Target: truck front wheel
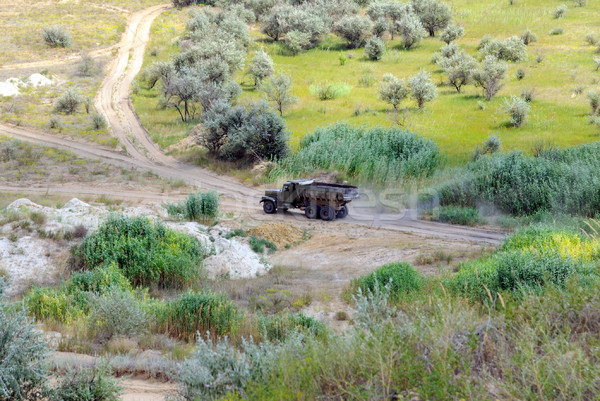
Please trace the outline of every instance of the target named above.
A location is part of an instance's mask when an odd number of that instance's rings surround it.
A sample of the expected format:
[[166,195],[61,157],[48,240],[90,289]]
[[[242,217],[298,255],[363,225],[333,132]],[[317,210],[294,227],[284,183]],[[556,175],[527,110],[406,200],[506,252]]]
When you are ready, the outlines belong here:
[[336,212],[334,208],[330,206],[323,206],[320,211],[320,215],[321,219],[325,221],[329,221],[334,220],[336,216]]
[[311,219],[315,219],[317,218],[319,214],[319,210],[318,206],[314,205],[310,205],[305,208],[305,214],[307,218]]
[[275,213],[276,209],[274,202],[273,202],[269,200],[265,200],[263,203],[263,208],[264,212],[268,214],[272,214]]

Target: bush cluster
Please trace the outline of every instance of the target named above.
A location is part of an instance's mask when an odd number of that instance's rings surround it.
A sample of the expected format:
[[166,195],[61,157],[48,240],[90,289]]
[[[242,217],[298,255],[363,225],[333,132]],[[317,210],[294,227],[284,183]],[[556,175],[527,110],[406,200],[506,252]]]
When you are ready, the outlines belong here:
[[188,196],[186,200],[178,203],[169,203],[164,206],[170,216],[177,218],[183,218],[189,221],[194,221],[206,223],[214,219],[218,216],[219,208],[219,195],[213,191],[206,192],[199,192]]
[[463,174],[452,182],[442,185],[439,189],[440,201],[442,205],[452,205],[474,207],[482,202],[492,204],[501,211],[515,215],[530,215],[540,211],[548,211],[593,216],[600,211],[600,181],[594,173],[600,166],[600,158],[597,153],[600,142],[563,149],[551,149],[541,152],[535,157],[518,152],[512,152],[481,157],[468,164]]
[[478,209],[470,207],[442,206],[434,214],[434,218],[439,221],[446,223],[473,226],[482,222],[482,219],[479,213]]
[[351,285],[352,292],[356,292],[359,288],[364,294],[376,292],[376,287],[385,288],[389,292],[391,300],[397,300],[411,294],[413,292],[418,292],[424,285],[425,279],[414,267],[407,263],[389,263],[378,268],[371,273],[354,280]]
[[153,223],[147,218],[112,215],[99,227],[98,232],[88,235],[77,249],[76,253],[87,269],[91,269],[112,263],[116,264],[130,282],[135,286],[142,285],[160,287],[184,287],[191,283],[198,275],[204,252],[200,244],[195,238],[175,231],[166,227],[159,223]]
[[48,28],[44,28],[42,36],[46,44],[51,47],[60,47],[65,48],[71,46],[71,36],[63,27],[57,26],[53,26]]
[[379,128],[367,129],[354,127],[346,124],[337,124],[329,127],[317,129],[314,133],[306,135],[301,141],[297,152],[280,161],[279,166],[272,171],[270,177],[274,179],[280,176],[299,176],[321,170],[336,170],[361,182],[392,183],[406,177],[424,177],[432,175],[441,161],[441,157],[438,146],[430,140],[422,138],[413,133],[395,128]]

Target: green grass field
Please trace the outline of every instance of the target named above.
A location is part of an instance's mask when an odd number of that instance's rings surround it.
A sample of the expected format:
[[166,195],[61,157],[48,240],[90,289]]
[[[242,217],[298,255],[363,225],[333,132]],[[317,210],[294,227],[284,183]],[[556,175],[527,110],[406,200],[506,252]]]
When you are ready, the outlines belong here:
[[[319,47],[292,57],[280,43],[272,43],[256,29],[251,30],[255,41],[248,57],[248,61],[256,48],[262,47],[271,55],[278,71],[292,76],[295,94],[299,101],[284,114],[291,136],[292,148],[302,136],[318,127],[343,120],[356,125],[391,125],[399,123],[409,130],[422,134],[438,142],[451,165],[459,164],[468,159],[472,149],[491,134],[501,137],[504,150],[523,149],[527,151],[541,141],[566,146],[598,140],[599,130],[589,122],[588,90],[598,87],[600,72],[594,72],[595,48],[583,41],[586,33],[600,33],[600,5],[590,2],[586,7],[576,7],[573,1],[567,2],[569,8],[564,18],[554,19],[552,15],[559,3],[553,0],[517,0],[513,6],[506,0],[480,2],[472,0],[458,0],[451,3],[456,21],[465,27],[466,35],[456,42],[470,54],[475,54],[480,39],[487,34],[501,39],[520,34],[529,27],[539,39],[528,47],[528,59],[520,63],[510,63],[504,89],[490,102],[485,102],[480,90],[469,84],[460,95],[445,82],[445,76],[439,67],[431,62],[432,55],[444,44],[437,38],[426,38],[418,48],[408,51],[401,49],[399,40],[387,41],[388,50],[380,62],[366,60],[363,49],[346,50],[344,41],[332,35],[328,36]],[[405,109],[395,119],[390,107],[378,98],[379,81],[386,72],[406,78],[417,73],[422,67],[431,72],[438,87],[438,98],[421,110],[417,109],[414,101],[408,100],[401,105]],[[134,100],[136,109],[155,140],[164,147],[184,138],[188,127],[179,123],[175,110],[156,110],[156,91],[141,90]],[[187,12],[183,10],[165,13],[154,23],[152,40],[147,50],[146,65],[157,59],[167,59],[178,50],[175,39],[183,33]],[[504,100],[512,95],[519,95],[523,89],[534,89],[535,95],[528,121],[520,129],[507,126],[509,119],[503,108]],[[349,94],[336,100],[320,101],[310,91],[310,85],[323,82],[341,82],[353,86]],[[235,79],[244,86],[241,103],[260,98],[261,94],[254,89],[250,75],[240,71]],[[358,81],[365,76],[374,77],[374,83],[368,87],[361,86]],[[550,29],[563,27],[564,35],[549,35]],[[520,68],[525,70],[526,77],[519,81],[514,74]],[[343,53],[349,60],[340,66],[339,57]],[[158,50],[157,57],[149,56],[152,50]]]

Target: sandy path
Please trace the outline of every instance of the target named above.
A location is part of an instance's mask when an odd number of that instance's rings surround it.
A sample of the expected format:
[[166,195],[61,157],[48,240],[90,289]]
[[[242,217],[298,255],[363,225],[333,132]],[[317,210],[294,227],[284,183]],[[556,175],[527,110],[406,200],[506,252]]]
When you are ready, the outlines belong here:
[[[118,55],[112,63],[95,100],[96,107],[107,119],[113,135],[118,138],[125,148],[127,155],[92,143],[86,143],[64,138],[35,129],[18,127],[0,123],[0,134],[62,149],[68,149],[81,156],[89,158],[96,158],[123,167],[134,167],[151,171],[164,178],[181,179],[188,184],[203,190],[215,190],[226,196],[224,203],[229,210],[234,210],[249,218],[261,221],[278,219],[303,218],[299,213],[288,213],[271,216],[264,215],[258,203],[262,190],[244,185],[231,177],[219,175],[212,171],[183,163],[165,154],[151,140],[147,132],[138,119],[132,107],[129,97],[129,86],[142,66],[144,50],[149,38],[152,21],[170,5],[163,4],[142,10],[131,15],[120,43]],[[453,238],[460,240],[497,244],[504,238],[504,234],[489,230],[454,226],[418,220],[414,211],[383,215],[368,207],[351,207],[349,217],[343,221],[337,221],[333,224],[355,224],[404,231],[426,236]],[[78,185],[76,190],[89,193],[94,190],[93,185],[85,186]],[[66,190],[56,187],[54,193],[72,193],[73,189]],[[44,189],[50,194],[49,187]],[[107,194],[104,190],[100,194]],[[111,193],[107,195],[119,196]],[[157,194],[148,195],[153,197]]]

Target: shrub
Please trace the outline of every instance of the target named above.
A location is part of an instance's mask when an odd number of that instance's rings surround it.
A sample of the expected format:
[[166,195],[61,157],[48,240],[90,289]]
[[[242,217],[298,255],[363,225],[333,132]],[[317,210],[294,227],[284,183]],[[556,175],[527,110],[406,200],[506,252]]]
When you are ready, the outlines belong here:
[[89,301],[90,311],[88,319],[88,328],[93,335],[103,340],[110,340],[114,335],[131,336],[141,334],[146,324],[147,316],[142,307],[132,292],[116,287],[112,287],[100,294],[91,294]]
[[54,111],[60,113],[71,114],[75,113],[84,100],[80,93],[76,89],[72,88],[68,88],[56,101],[54,104]]
[[170,216],[178,218],[182,217],[189,221],[208,222],[218,216],[219,204],[219,195],[213,191],[209,191],[207,192],[199,192],[195,194],[190,194],[185,201],[178,203],[171,203],[164,206]]
[[591,109],[591,115],[594,116],[600,111],[600,94],[598,91],[594,90],[590,90],[587,94]]
[[119,401],[121,398],[122,388],[118,383],[111,375],[110,369],[105,365],[95,365],[91,368],[80,367],[68,370],[59,377],[57,384],[50,397],[51,401]]
[[477,66],[476,61],[470,56],[463,51],[461,51],[446,58],[446,57],[439,59],[438,62],[442,67],[447,75],[450,83],[460,93],[463,86],[470,83],[472,80],[473,74]]
[[155,311],[157,320],[158,328],[172,336],[188,341],[196,338],[197,333],[202,335],[208,332],[214,336],[230,335],[236,329],[238,320],[238,312],[234,304],[222,294],[215,294],[211,292],[205,292],[199,293],[189,292],[159,306]]
[[317,83],[310,86],[310,90],[312,94],[317,96],[321,101],[328,100],[332,100],[347,95],[351,90],[351,86],[347,84],[343,83]]
[[520,97],[513,96],[510,100],[506,100],[504,106],[506,111],[510,116],[510,120],[511,124],[515,127],[519,127],[526,121],[528,113],[529,113],[531,106],[526,100]]
[[253,251],[257,253],[264,253],[266,247],[270,252],[274,252],[277,250],[277,246],[272,242],[268,240],[263,238],[259,238],[253,235],[249,239],[249,244]]
[[481,215],[480,217],[479,212],[476,208],[466,207],[444,206],[439,208],[436,214],[436,220],[446,223],[462,225],[474,226],[482,222]]
[[49,28],[44,28],[42,36],[47,45],[51,47],[60,47],[65,48],[71,46],[71,36],[63,27],[57,26],[53,26]]
[[385,51],[385,44],[380,38],[374,37],[368,40],[365,47],[365,53],[367,57],[371,60],[376,61],[380,60],[382,58]]
[[520,97],[528,103],[530,103],[534,100],[535,94],[535,90],[533,89],[526,89],[528,88],[522,90]]
[[599,42],[600,41],[597,35],[593,33],[587,33],[584,39],[586,43],[593,46],[597,45]]
[[283,176],[299,176],[317,170],[336,170],[363,182],[392,183],[407,177],[428,177],[435,171],[441,160],[438,146],[429,139],[425,139],[413,133],[395,128],[375,128],[367,130],[344,124],[337,124],[329,127],[317,129],[314,133],[306,135],[299,144],[299,151],[280,161],[278,168],[271,171],[271,179]]
[[88,77],[96,75],[100,71],[94,60],[90,55],[84,54],[82,57],[81,61],[77,67],[78,75]]
[[249,70],[250,74],[254,77],[255,83],[256,87],[261,81],[269,76],[273,73],[274,69],[273,61],[263,49],[259,49],[255,54],[251,61],[249,66]]
[[454,41],[458,39],[464,35],[464,29],[462,26],[454,25],[450,25],[446,27],[446,29],[441,33],[440,37],[440,41],[441,40],[447,44],[449,44]]
[[96,130],[98,130],[106,127],[107,125],[106,118],[105,120],[104,116],[98,113],[94,113],[92,116],[92,128]]
[[437,97],[437,88],[434,83],[429,73],[422,69],[418,74],[408,79],[408,83],[411,89],[411,93],[412,97],[416,100],[419,108],[423,108],[425,103],[431,101]]
[[559,19],[565,16],[565,15],[567,11],[567,7],[564,3],[563,5],[558,6],[555,10],[553,15],[555,19]]
[[369,87],[374,83],[376,82],[376,78],[373,75],[369,74],[365,74],[360,77],[358,81],[360,87]]
[[390,293],[390,298],[394,300],[400,299],[413,292],[419,291],[426,280],[408,263],[389,263],[378,268],[368,275],[354,280],[351,286],[356,290],[360,288],[364,294],[373,293],[377,285],[381,288],[387,287]]
[[288,49],[295,55],[307,49],[311,46],[310,34],[298,31],[291,31],[286,34],[284,41]]
[[49,121],[48,126],[50,129],[54,129],[58,130],[62,129],[62,124],[60,120],[56,117],[51,117]]
[[515,75],[518,80],[522,80],[525,77],[526,73],[524,69],[520,68],[516,71],[516,73]]
[[594,60],[595,71],[598,71],[600,68],[600,58],[594,58],[593,62]]
[[356,15],[357,16],[347,16],[338,21],[334,26],[334,32],[348,41],[348,48],[357,48],[363,46],[370,33],[371,27],[371,23],[368,18]]
[[394,110],[397,110],[399,105],[410,93],[410,89],[406,83],[404,79],[400,80],[391,74],[385,74],[380,85],[379,95],[382,100],[389,104],[393,106]]
[[98,231],[86,237],[76,252],[88,268],[93,268],[114,262],[133,285],[152,285],[160,287],[182,287],[188,285],[198,274],[203,252],[201,245],[195,238],[165,227],[159,223],[151,223],[147,218],[111,215],[99,227]]
[[526,60],[527,54],[526,46],[523,40],[515,35],[503,41],[490,38],[480,50],[481,54],[485,56],[493,56],[499,60],[518,62]]
[[415,14],[411,13],[407,13],[399,20],[395,22],[396,26],[395,28],[398,33],[402,35],[402,39],[403,46],[407,49],[411,49],[420,42],[423,38],[427,36],[427,32],[419,19]]
[[520,37],[520,38],[525,45],[528,45],[534,42],[537,42],[537,35],[530,30],[528,29],[522,33]]
[[564,33],[564,29],[561,27],[555,27],[548,33],[551,35],[562,35]]
[[242,393],[246,384],[251,379],[251,368],[246,356],[228,343],[227,338],[219,339],[214,346],[200,337],[197,339],[195,353],[184,362],[179,370],[179,381],[184,385],[180,395],[186,400],[221,400],[226,394],[237,393]]
[[473,78],[476,84],[482,88],[487,100],[491,100],[499,91],[503,87],[502,80],[504,79],[507,69],[507,64],[499,60],[495,56],[488,55],[484,59],[480,68],[473,72]]
[[[41,333],[27,317],[24,311],[0,299],[0,349],[0,401],[18,400],[41,399],[45,388],[47,373],[46,369],[47,347],[46,342],[42,340]],[[2,298],[5,284],[4,279],[0,277],[0,298]]]

